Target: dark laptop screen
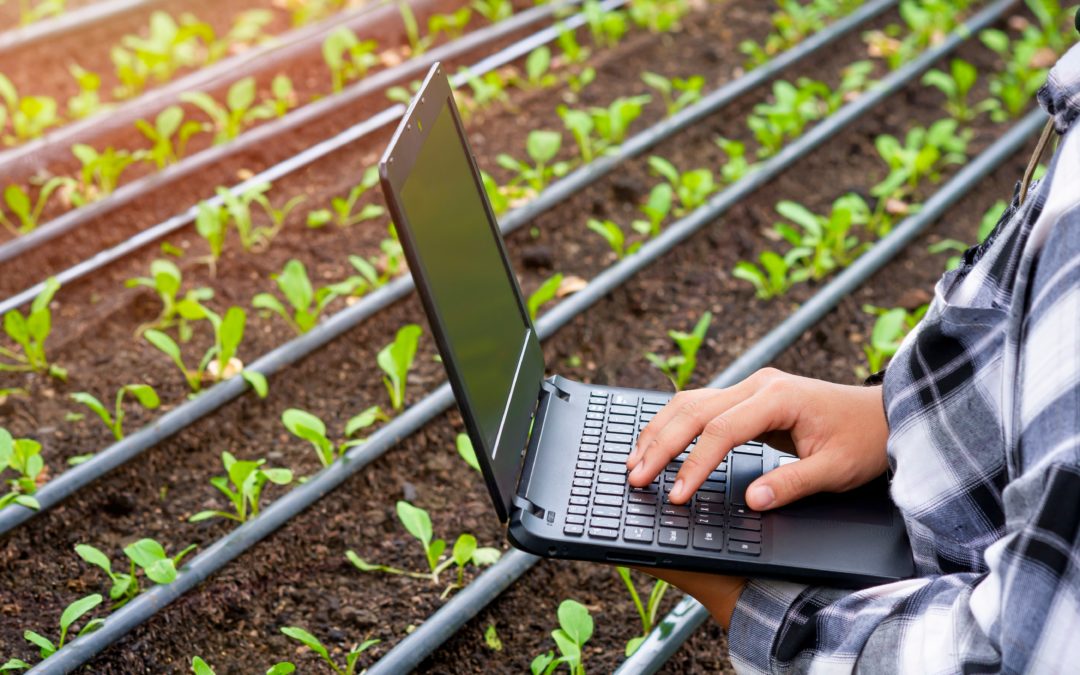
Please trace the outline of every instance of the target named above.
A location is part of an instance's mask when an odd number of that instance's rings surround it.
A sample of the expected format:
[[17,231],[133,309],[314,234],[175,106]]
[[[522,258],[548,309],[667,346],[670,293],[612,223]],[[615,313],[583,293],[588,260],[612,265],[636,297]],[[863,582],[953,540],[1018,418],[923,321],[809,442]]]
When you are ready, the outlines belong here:
[[496,438],[511,388],[528,327],[502,259],[494,229],[486,213],[480,188],[473,178],[466,152],[457,131],[447,102],[429,131],[401,193],[402,203],[426,277],[445,328],[453,360],[464,384],[471,413],[489,451],[494,452]]

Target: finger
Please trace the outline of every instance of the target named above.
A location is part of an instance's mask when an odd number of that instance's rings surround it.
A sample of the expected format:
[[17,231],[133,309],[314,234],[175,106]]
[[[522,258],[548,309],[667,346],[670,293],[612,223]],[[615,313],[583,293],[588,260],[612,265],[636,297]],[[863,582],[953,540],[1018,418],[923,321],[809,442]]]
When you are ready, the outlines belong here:
[[847,474],[838,464],[834,453],[818,452],[798,461],[783,465],[762,475],[748,486],[745,496],[747,504],[750,508],[759,511],[781,507],[797,500],[820,492],[841,490],[845,485]]
[[638,440],[633,451],[627,461],[628,469],[632,470],[640,459],[644,451],[648,447],[658,434],[676,415],[681,407],[692,401],[703,399],[716,394],[718,390],[712,389],[699,389],[678,393],[653,417],[639,435]]
[[680,504],[688,500],[720,463],[732,448],[753,439],[766,432],[791,427],[798,414],[788,390],[770,386],[712,419],[705,426],[696,445],[684,462],[678,473],[669,498],[673,503]]

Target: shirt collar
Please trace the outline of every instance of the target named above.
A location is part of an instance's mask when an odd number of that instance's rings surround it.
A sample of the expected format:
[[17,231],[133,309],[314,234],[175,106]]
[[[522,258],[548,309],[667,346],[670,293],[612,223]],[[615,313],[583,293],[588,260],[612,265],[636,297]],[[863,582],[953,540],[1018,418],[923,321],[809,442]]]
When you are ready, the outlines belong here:
[[1076,44],[1062,56],[1050,71],[1046,82],[1038,91],[1038,99],[1043,108],[1054,118],[1055,127],[1058,133],[1064,134],[1080,113],[1080,44]]

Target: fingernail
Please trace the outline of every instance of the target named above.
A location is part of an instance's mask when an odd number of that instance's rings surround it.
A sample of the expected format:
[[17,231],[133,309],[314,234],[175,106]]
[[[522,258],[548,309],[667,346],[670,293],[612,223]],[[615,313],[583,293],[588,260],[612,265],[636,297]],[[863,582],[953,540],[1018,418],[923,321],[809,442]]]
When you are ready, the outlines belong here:
[[683,496],[683,486],[684,482],[682,478],[677,478],[670,494],[670,498],[673,500],[682,500]]
[[628,467],[635,467],[643,451],[641,447],[637,446],[628,458],[627,463]]
[[746,496],[749,504],[756,510],[763,510],[769,508],[775,500],[775,495],[773,489],[767,485],[759,485],[750,487]]

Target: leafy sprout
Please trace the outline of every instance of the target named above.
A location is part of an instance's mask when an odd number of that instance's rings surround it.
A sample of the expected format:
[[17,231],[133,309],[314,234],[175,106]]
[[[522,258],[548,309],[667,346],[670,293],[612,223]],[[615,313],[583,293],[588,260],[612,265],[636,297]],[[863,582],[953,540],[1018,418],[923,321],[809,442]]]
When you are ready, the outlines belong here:
[[44,462],[41,456],[41,443],[31,439],[14,439],[6,429],[0,427],[0,474],[9,469],[16,473],[17,477],[5,480],[9,487],[7,494],[0,494],[0,508],[13,504],[36,510],[41,509],[38,500],[32,496],[37,490],[38,480],[44,468]]
[[280,316],[298,335],[306,333],[314,328],[323,312],[330,303],[338,297],[351,295],[364,280],[359,277],[351,277],[343,282],[314,289],[303,262],[294,259],[287,262],[280,273],[271,276],[288,305],[283,304],[276,296],[268,293],[261,293],[254,296],[252,303],[256,309],[264,310]]
[[653,365],[662,371],[671,381],[677,390],[683,390],[689,382],[697,363],[697,353],[703,343],[708,329],[712,320],[711,312],[706,311],[700,318],[693,330],[689,333],[673,330],[668,332],[669,337],[675,342],[679,349],[680,354],[674,356],[662,357],[650,352],[645,354],[646,359]]
[[662,177],[670,184],[680,205],[675,210],[675,215],[684,215],[704,205],[708,199],[718,188],[712,172],[706,168],[701,168],[684,172],[680,172],[672,163],[661,157],[653,156],[648,159],[649,168],[653,173]]
[[144,151],[132,152],[108,147],[101,151],[85,144],[76,144],[71,148],[72,153],[82,166],[76,177],[61,177],[62,184],[68,197],[75,206],[82,206],[112,194],[119,185],[123,174],[131,165],[143,159]]
[[[311,443],[322,465],[328,466],[345,453],[349,448],[364,443],[366,439],[357,439],[347,440],[335,445],[328,437],[325,423],[315,415],[297,408],[289,408],[282,413],[282,422],[287,430],[295,436]],[[373,406],[348,420],[345,429],[345,438],[349,439],[360,431],[369,427],[380,421],[388,421],[388,416],[377,406]]]
[[153,124],[141,119],[136,121],[136,127],[153,145],[147,152],[147,157],[160,169],[175,163],[184,156],[189,139],[204,129],[203,124],[192,120],[184,121],[184,110],[176,104],[164,109],[157,115]]
[[867,360],[869,373],[879,372],[884,366],[887,360],[893,356],[899,348],[904,337],[921,320],[927,309],[925,305],[911,312],[903,308],[885,309],[864,304],[863,311],[877,317],[871,332],[870,342],[863,347]]
[[957,121],[953,119],[941,119],[926,128],[916,126],[909,130],[903,142],[890,135],[880,135],[875,140],[875,147],[889,169],[889,173],[884,180],[873,187],[870,194],[880,198],[882,203],[891,198],[901,199],[909,195],[922,180],[927,178],[935,182],[940,179],[941,169],[947,165],[963,163],[966,159],[967,144],[972,135],[971,129],[961,130]]
[[641,246],[641,242],[635,242],[627,246],[626,241],[626,236],[621,227],[609,219],[601,220],[590,218],[587,222],[588,229],[600,235],[605,241],[615,255],[617,260],[636,253]]
[[39,137],[47,130],[62,123],[55,99],[44,96],[21,96],[9,78],[0,73],[0,133],[5,144],[12,145]]
[[22,186],[12,184],[7,186],[4,190],[3,198],[10,215],[0,210],[0,225],[16,236],[26,234],[37,228],[44,210],[50,198],[56,190],[64,185],[64,180],[59,177],[54,177],[47,180],[40,188],[35,199],[31,197],[30,192]]
[[864,247],[859,245],[858,239],[852,232],[854,227],[869,224],[871,216],[870,209],[864,200],[856,194],[850,193],[835,200],[829,215],[818,215],[796,202],[784,200],[777,204],[776,211],[790,222],[776,223],[773,230],[794,247],[793,257],[809,269],[809,278],[820,280],[836,269],[848,266]]
[[97,567],[104,571],[112,583],[109,594],[114,610],[122,606],[138,595],[141,591],[137,570],[141,569],[146,577],[157,584],[169,584],[175,580],[181,560],[197,547],[193,543],[174,556],[168,556],[163,546],[153,539],[144,538],[124,547],[123,551],[130,564],[128,572],[113,572],[110,558],[98,548],[85,544],[75,545],[75,552],[87,563]]
[[534,658],[530,665],[531,675],[551,675],[561,664],[566,664],[572,675],[585,675],[583,647],[593,634],[594,624],[587,608],[577,601],[568,599],[561,602],[558,608],[557,613],[560,627],[551,633],[560,654],[558,658],[551,650]]
[[670,184],[662,183],[653,187],[645,204],[639,208],[647,219],[634,221],[631,226],[637,233],[653,237],[659,236],[662,222],[666,219],[671,211],[674,199],[674,190]]
[[623,567],[616,567],[616,571],[626,586],[631,596],[632,601],[637,611],[642,624],[642,635],[633,638],[626,643],[625,656],[629,657],[635,653],[657,624],[657,617],[662,599],[669,587],[668,583],[662,580],[655,580],[646,603],[644,605],[631,577],[630,569]]
[[43,289],[32,302],[29,312],[25,315],[17,309],[9,310],[4,316],[4,329],[9,338],[19,346],[20,352],[0,346],[0,354],[7,362],[0,362],[0,372],[38,372],[62,380],[67,380],[67,370],[48,361],[45,350],[45,343],[51,333],[52,325],[52,317],[49,305],[60,287],[59,282],[51,276],[45,283]]
[[377,364],[385,374],[383,381],[389,394],[393,410],[403,409],[406,386],[407,375],[413,363],[422,331],[419,325],[413,324],[407,324],[397,331],[394,341],[380,350],[377,356]]
[[727,156],[727,160],[721,168],[721,175],[724,181],[730,184],[742,179],[754,169],[755,165],[749,162],[746,155],[746,145],[742,142],[721,137],[717,137],[715,141],[717,145]]
[[531,320],[535,322],[537,317],[538,312],[541,307],[555,298],[563,280],[563,274],[557,273],[542,283],[527,299],[527,308]]
[[672,116],[700,100],[705,81],[703,76],[697,75],[686,78],[668,78],[653,72],[644,72],[641,79],[650,87],[656,90],[660,95],[665,104],[667,115]]
[[188,291],[183,297],[179,296],[183,280],[180,270],[172,261],[157,258],[151,263],[150,276],[129,279],[124,283],[128,288],[143,287],[154,289],[162,303],[162,309],[155,321],[139,328],[139,334],[150,328],[162,330],[178,326],[181,342],[186,342],[191,339],[192,331],[190,322],[181,316],[180,309],[181,305],[199,304],[213,298],[213,290],[205,287],[196,288]]
[[374,40],[359,40],[353,31],[342,25],[329,34],[321,46],[324,60],[331,73],[332,91],[341,92],[347,82],[365,77],[369,70],[378,64],[379,60],[375,53],[378,47]]
[[468,466],[480,473],[481,469],[478,461],[474,447],[468,435],[464,433],[459,433],[456,437],[456,448],[458,453]]
[[232,84],[227,92],[224,106],[206,92],[186,92],[180,95],[181,100],[198,108],[209,118],[215,134],[213,141],[215,145],[224,143],[234,139],[246,128],[260,120],[269,119],[276,116],[276,107],[272,104],[256,104],[257,91],[255,78],[250,76],[241,79]]
[[[55,642],[32,630],[25,631],[24,639],[39,648],[39,654],[42,659],[47,659],[61,649],[66,643],[68,635],[72,628],[79,620],[92,611],[103,602],[104,598],[99,594],[92,594],[73,602],[65,608],[61,615],[59,623],[60,631],[58,640]],[[85,623],[82,628],[76,634],[77,638],[101,628],[104,620],[95,618]]]
[[340,227],[348,227],[361,222],[379,217],[385,214],[385,210],[381,205],[368,203],[364,205],[359,212],[353,213],[359,199],[379,182],[378,168],[373,166],[366,170],[360,183],[353,187],[345,198],[334,197],[331,202],[332,211],[327,209],[322,209],[309,212],[307,218],[307,227],[316,228],[321,227],[332,222]]
[[798,265],[806,252],[794,249],[783,256],[772,251],[763,251],[759,256],[759,263],[740,261],[736,264],[731,276],[752,283],[758,298],[766,300],[782,295],[788,291],[793,284],[804,281],[809,277],[810,268]]
[[224,518],[243,523],[259,514],[262,491],[267,482],[279,485],[287,485],[293,481],[293,474],[289,469],[279,468],[263,468],[266,460],[238,460],[230,453],[226,451],[221,454],[226,475],[213,477],[210,481],[229,501],[232,511],[208,510],[199,512],[189,517],[189,522],[199,522],[213,518]]
[[524,184],[537,193],[543,190],[554,178],[563,176],[569,171],[570,165],[565,162],[553,162],[561,147],[562,137],[558,132],[543,130],[535,130],[530,132],[526,140],[526,151],[533,164],[517,160],[506,154],[497,155],[497,161],[500,166],[516,173],[510,185]]
[[513,15],[513,6],[510,0],[473,0],[470,6],[481,16],[493,24],[506,19]]
[[135,398],[142,407],[153,410],[159,407],[160,399],[157,393],[150,385],[142,384],[123,385],[116,394],[114,408],[111,413],[102,402],[91,394],[86,392],[79,392],[71,394],[71,398],[78,403],[86,406],[96,413],[118,441],[124,438],[123,425],[125,414],[123,403],[125,396],[129,394]]
[[[344,669],[340,666],[330,657],[329,650],[313,635],[304,629],[294,626],[281,627],[282,633],[306,646],[321,657],[329,666],[336,675],[356,675],[359,657],[367,650],[381,641],[377,639],[370,639],[353,646],[346,655],[346,661]],[[287,661],[276,665],[269,671],[267,675],[284,675],[295,671],[295,666]]]
[[992,106],[985,101],[975,106],[970,105],[968,101],[969,94],[977,79],[978,73],[976,67],[970,63],[961,59],[953,59],[950,63],[949,73],[936,69],[929,70],[922,78],[922,84],[936,88],[946,96],[945,109],[948,114],[959,121],[970,121],[980,112]]

